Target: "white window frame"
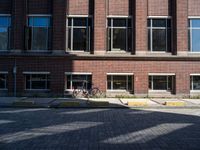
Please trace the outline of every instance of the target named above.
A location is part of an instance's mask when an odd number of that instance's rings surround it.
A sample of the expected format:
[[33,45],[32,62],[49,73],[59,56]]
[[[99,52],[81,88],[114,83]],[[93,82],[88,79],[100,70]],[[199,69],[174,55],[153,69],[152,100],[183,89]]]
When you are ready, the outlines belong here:
[[172,87],[174,87],[175,82],[174,84],[175,80],[174,82],[175,78],[173,80],[173,77],[177,76],[176,75],[175,73],[149,73],[148,75],[149,79],[151,76],[151,89],[147,90],[150,92],[174,92],[172,90],[154,90],[153,77],[156,76],[162,76],[166,77],[167,81],[167,89],[169,88],[168,86],[168,82],[170,76],[171,78],[172,76]]
[[4,90],[8,90],[7,84],[7,80],[8,72],[2,71],[0,71],[0,75],[4,75],[5,76],[4,83],[5,88],[0,88],[0,91]]
[[188,17],[189,24],[188,28],[189,32],[190,36],[189,34],[189,40],[188,38],[189,42],[187,43],[191,44],[189,46],[189,51],[190,53],[194,53],[195,55],[195,53],[199,54],[200,53],[200,49],[197,51],[193,51],[192,40],[193,40],[192,35],[192,31],[195,30],[200,30],[200,27],[192,27],[192,20],[200,20],[200,16],[192,16]]
[[[10,17],[11,22],[12,21],[11,14],[0,14],[0,17]],[[10,42],[9,37],[11,36],[8,30],[8,43],[7,47],[10,46]],[[3,50],[5,49],[1,50],[0,51],[1,52],[7,52],[8,51],[8,47],[7,49]],[[8,28],[12,26],[12,24],[8,27],[6,28]],[[1,29],[1,25],[0,27]],[[5,28],[5,27],[4,26],[4,28]]]
[[194,85],[193,87],[194,83],[193,77],[195,76],[199,76],[200,78],[200,74],[190,74],[190,77],[192,81],[190,81],[190,92],[195,93],[200,93],[200,90],[194,90]]
[[[148,16],[147,19],[150,20],[150,27],[147,26],[147,29],[150,30],[150,52],[153,53],[167,53],[168,51],[168,29],[171,29],[171,27],[168,27],[168,20],[172,21],[171,20],[171,16]],[[161,29],[165,29],[166,31],[166,50],[164,51],[154,51],[153,48],[153,29],[157,30]],[[153,27],[153,20],[156,19],[165,19],[166,21],[166,26],[164,27]],[[172,23],[171,21],[171,25],[172,27]],[[149,43],[149,38],[148,41]]]
[[[88,31],[87,29],[89,28],[89,19],[91,19],[91,23],[93,26],[93,21],[92,16],[88,15],[68,15],[66,21],[66,52],[90,52],[91,50],[91,33],[92,25],[91,27]],[[73,49],[73,45],[74,31],[73,33],[74,28],[81,29],[86,29],[86,32],[88,33],[86,33],[88,37],[88,51],[87,49],[87,45],[86,46],[86,50],[75,50]],[[86,26],[74,26],[74,19],[76,19],[77,18],[86,18],[87,20]],[[72,49],[68,49],[69,42],[69,38],[70,38],[72,39],[71,40],[71,44],[70,42],[71,48]],[[69,28],[71,28],[71,33],[70,37],[69,37]],[[69,19],[71,19],[71,26],[69,26]],[[85,42],[87,43],[87,41]]]
[[[86,72],[65,72],[65,91],[73,91],[74,90],[72,84],[73,84],[72,79],[73,75],[75,75],[86,76],[86,80],[88,80],[88,77],[89,75],[92,76],[92,73]],[[67,81],[66,77],[69,76],[70,76],[70,89],[67,89],[68,84],[67,86]]]
[[[47,76],[51,75],[50,74],[50,72],[23,72],[23,73],[25,76],[25,90],[28,91],[48,91],[51,89],[47,89],[48,82],[50,82],[50,79],[49,81]],[[32,80],[32,75],[46,75],[45,84],[46,89],[45,87],[45,89],[32,89],[32,82],[31,78]],[[27,82],[27,75],[30,75],[30,82],[29,80],[30,84],[30,89],[27,89],[26,80]]]
[[[40,28],[40,26],[35,27],[33,26],[29,26],[29,18],[34,17],[32,18],[37,17],[48,17],[50,19],[50,23],[51,21],[52,15],[46,14],[28,14],[27,17],[28,18],[27,21],[27,26],[31,28],[32,32],[33,33],[33,27],[34,28]],[[47,35],[46,47],[48,48],[45,50],[40,49],[42,50],[36,50],[32,48],[32,44],[31,45],[31,49],[28,51],[41,52],[46,52],[50,50],[48,49],[49,43],[49,29],[51,26],[51,25],[47,27],[43,27],[42,25],[43,28],[47,28],[47,32],[48,30],[46,37]],[[32,35],[31,40],[32,38],[31,43],[32,43],[33,38],[33,34]]]
[[[109,92],[129,92],[133,91],[133,84],[134,76],[133,78],[134,74],[132,73],[107,73],[106,79],[107,78],[109,77],[107,76],[111,76],[111,89],[108,89],[108,80],[106,80],[106,91]],[[132,82],[131,85],[132,83],[131,91],[125,90],[117,90],[113,89],[113,76],[126,76],[126,89],[128,89],[128,77],[131,76],[132,78]]]
[[[113,16],[111,15],[107,17],[107,24],[106,22],[107,26],[107,29],[111,29],[111,31],[110,35],[111,33],[110,37],[111,35],[110,43],[109,43],[111,48],[110,51],[108,50],[106,51],[110,52],[129,52],[128,49],[129,48],[128,45],[129,47],[128,42],[128,27],[129,29],[128,23],[129,19],[133,19],[132,18],[131,16]],[[113,29],[125,29],[126,31],[126,50],[122,50],[113,48]],[[113,27],[113,20],[116,19],[125,19],[126,21],[126,26],[124,27]],[[108,22],[109,18],[111,21],[111,25],[109,28]],[[133,28],[133,25],[130,27]],[[133,34],[132,37],[130,38],[133,38]],[[109,38],[108,36],[107,38]]]

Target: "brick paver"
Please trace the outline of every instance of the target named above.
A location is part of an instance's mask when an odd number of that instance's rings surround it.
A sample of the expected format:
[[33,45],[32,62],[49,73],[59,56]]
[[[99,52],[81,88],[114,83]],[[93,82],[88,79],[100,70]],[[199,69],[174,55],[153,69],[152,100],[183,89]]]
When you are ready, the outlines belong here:
[[116,150],[152,150],[168,149],[171,150],[198,150],[200,146],[200,109],[142,109],[138,110],[134,109],[0,109],[0,150],[38,150],[42,149],[55,150]]

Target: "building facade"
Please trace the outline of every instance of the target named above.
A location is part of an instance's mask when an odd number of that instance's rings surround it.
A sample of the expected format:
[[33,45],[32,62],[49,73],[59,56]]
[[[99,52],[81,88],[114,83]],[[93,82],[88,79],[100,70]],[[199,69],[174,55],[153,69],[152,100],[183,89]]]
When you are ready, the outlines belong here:
[[91,83],[96,86],[109,95],[133,94],[139,96],[187,96],[200,95],[200,0],[19,0],[0,0],[0,96],[9,96],[46,95],[50,96],[57,95],[61,96],[69,94],[75,88],[79,88],[82,84],[82,82],[87,81],[87,88],[91,88]]

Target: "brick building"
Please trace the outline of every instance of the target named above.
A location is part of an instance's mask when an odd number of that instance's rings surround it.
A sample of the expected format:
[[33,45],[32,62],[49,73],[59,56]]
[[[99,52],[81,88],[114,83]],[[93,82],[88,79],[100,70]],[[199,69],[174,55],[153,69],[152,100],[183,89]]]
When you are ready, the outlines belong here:
[[12,96],[16,93],[19,96],[42,94],[49,95],[62,95],[70,93],[73,89],[79,87],[85,79],[88,81],[87,89],[91,87],[88,83],[92,83],[108,94],[133,94],[141,96],[183,96],[196,95],[200,94],[200,0],[0,0],[0,96]]

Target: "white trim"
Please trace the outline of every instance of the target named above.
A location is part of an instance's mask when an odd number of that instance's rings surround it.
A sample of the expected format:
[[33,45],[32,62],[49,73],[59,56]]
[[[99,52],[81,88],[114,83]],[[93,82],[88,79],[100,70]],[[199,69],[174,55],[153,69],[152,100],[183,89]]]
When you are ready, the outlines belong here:
[[8,74],[8,71],[0,71],[0,74]]
[[192,73],[194,74],[190,74],[190,76],[200,76],[200,73]]
[[51,17],[53,15],[49,14],[28,14],[27,17]]
[[65,75],[92,75],[92,73],[88,72],[65,72]]
[[92,17],[92,15],[67,15],[68,18],[79,18]]
[[200,19],[200,16],[188,16],[188,19]]
[[149,76],[175,76],[177,74],[173,73],[148,73]]
[[171,93],[171,91],[169,90],[148,90],[149,93]]
[[123,16],[117,15],[108,15],[107,18],[120,18],[118,19],[123,18],[132,18],[132,16],[125,16],[121,15]]
[[50,74],[50,72],[23,72],[23,74],[32,75],[33,75],[40,74],[38,75],[43,74]]
[[148,19],[165,19],[169,18],[169,19],[173,17],[170,16],[147,16]]
[[124,75],[134,75],[134,73],[107,73],[107,75],[121,75],[119,76]]
[[123,90],[113,90],[115,89],[111,90],[107,89],[106,92],[129,92],[131,91]]
[[200,90],[190,90],[190,93],[200,93]]

